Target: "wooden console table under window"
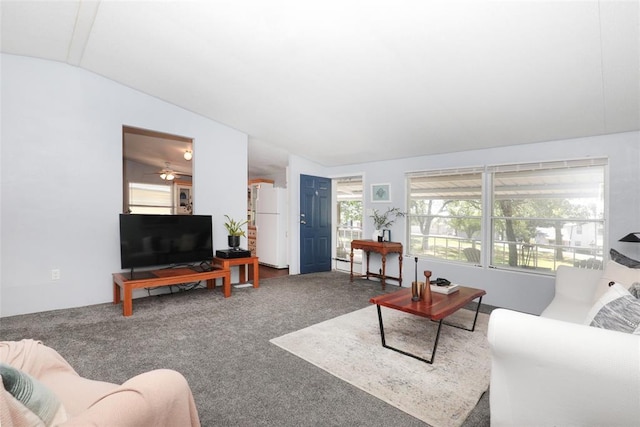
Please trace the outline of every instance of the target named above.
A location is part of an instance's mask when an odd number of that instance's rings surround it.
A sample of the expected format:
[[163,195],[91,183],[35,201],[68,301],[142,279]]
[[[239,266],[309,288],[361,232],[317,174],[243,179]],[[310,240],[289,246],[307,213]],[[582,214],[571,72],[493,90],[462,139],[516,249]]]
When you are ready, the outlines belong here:
[[[355,277],[377,277],[381,280],[382,289],[385,289],[386,281],[387,278],[397,280],[400,286],[402,286],[402,258],[403,247],[401,243],[397,242],[380,242],[372,240],[353,240],[351,243],[351,253],[350,251],[351,266],[350,281],[353,282],[354,275],[353,268],[354,249],[362,249],[366,254],[366,274],[362,275],[356,275]],[[386,256],[390,253],[398,253],[399,271],[399,277],[386,276]],[[369,271],[370,252],[375,252],[380,254],[382,259],[382,264],[381,273],[374,273]]]
[[259,259],[256,255],[250,257],[238,258],[224,258],[216,257],[212,260],[214,265],[219,266],[223,269],[229,269],[233,266],[239,266],[239,281],[241,284],[246,282],[246,274],[245,265],[250,265],[251,267],[249,276],[253,278],[253,288],[259,288]]
[[213,270],[200,272],[190,268],[168,268],[159,270],[135,272],[133,278],[127,273],[113,273],[113,292],[114,298],[113,303],[118,305],[121,301],[121,288],[123,296],[122,300],[123,304],[123,316],[131,316],[133,312],[132,295],[134,289],[174,285],[184,283],[198,282],[203,280],[207,280],[207,287],[211,289],[215,288],[215,279],[219,278],[223,278],[223,292],[225,299],[231,295],[231,287],[230,270],[227,268],[214,268]]

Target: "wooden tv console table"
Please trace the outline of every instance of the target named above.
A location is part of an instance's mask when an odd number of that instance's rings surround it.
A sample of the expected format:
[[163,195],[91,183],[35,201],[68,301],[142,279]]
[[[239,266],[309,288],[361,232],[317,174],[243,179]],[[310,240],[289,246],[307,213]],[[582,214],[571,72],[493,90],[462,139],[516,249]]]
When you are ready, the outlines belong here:
[[246,282],[247,276],[245,266],[247,264],[250,268],[251,275],[253,279],[253,288],[259,288],[259,258],[256,256],[249,256],[251,257],[235,258],[227,258],[215,257],[213,260],[213,264],[224,269],[229,269],[233,266],[239,266],[239,283],[242,284]]
[[210,271],[199,272],[190,268],[167,268],[158,270],[137,272],[132,279],[128,273],[113,273],[113,303],[118,305],[121,301],[121,288],[123,296],[123,316],[131,316],[133,312],[132,298],[134,289],[166,286],[192,282],[207,281],[207,288],[211,289],[215,288],[215,279],[219,278],[223,278],[223,292],[225,299],[231,295],[231,285],[230,270],[227,268],[215,268]]

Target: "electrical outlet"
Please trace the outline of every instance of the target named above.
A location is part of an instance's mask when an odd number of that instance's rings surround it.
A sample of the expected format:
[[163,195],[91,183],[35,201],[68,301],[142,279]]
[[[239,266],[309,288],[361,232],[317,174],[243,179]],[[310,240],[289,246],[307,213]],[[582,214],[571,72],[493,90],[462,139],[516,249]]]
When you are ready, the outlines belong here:
[[61,276],[61,273],[59,269],[52,269],[51,272],[51,280],[60,280]]

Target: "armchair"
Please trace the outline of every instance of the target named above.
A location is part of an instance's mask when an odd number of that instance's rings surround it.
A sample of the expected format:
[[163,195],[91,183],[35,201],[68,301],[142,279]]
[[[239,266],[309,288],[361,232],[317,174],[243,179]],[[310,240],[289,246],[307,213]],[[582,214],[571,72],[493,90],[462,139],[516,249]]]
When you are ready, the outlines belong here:
[[119,385],[80,377],[70,365],[53,349],[33,340],[24,340],[16,342],[0,342],[0,371],[3,375],[0,382],[0,425],[8,427],[17,426],[44,426],[53,425],[65,427],[80,426],[110,426],[129,427],[184,426],[199,427],[200,423],[194,400],[186,379],[178,372],[166,369],[155,370],[143,373]]

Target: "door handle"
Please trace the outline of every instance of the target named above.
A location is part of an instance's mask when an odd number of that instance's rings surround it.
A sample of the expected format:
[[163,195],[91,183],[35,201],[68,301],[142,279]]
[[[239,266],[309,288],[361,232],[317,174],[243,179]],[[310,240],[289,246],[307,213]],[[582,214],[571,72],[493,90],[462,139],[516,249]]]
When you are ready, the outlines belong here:
[[306,221],[302,220],[301,219],[300,224],[306,224]]

